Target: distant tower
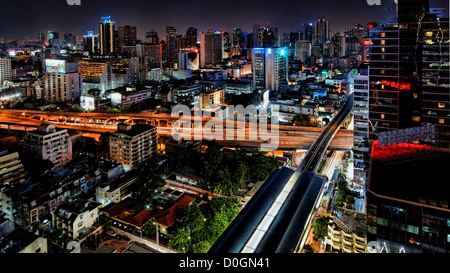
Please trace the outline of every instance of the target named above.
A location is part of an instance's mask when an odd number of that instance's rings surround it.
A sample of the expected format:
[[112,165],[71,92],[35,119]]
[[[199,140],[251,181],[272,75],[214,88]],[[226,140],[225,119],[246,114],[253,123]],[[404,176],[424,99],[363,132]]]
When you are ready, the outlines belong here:
[[115,52],[114,43],[115,45],[115,22],[112,21],[110,16],[106,17],[102,17],[100,22],[99,25],[99,51],[101,55],[108,55]]

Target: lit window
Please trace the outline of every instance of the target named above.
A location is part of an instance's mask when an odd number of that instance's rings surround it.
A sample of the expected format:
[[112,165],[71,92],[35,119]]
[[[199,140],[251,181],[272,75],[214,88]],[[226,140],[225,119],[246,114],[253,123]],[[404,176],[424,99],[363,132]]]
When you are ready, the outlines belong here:
[[381,48],[381,50],[384,54],[385,52],[385,48],[383,48],[385,47]]
[[420,117],[418,116],[412,116],[412,120],[418,122],[420,121]]
[[445,108],[445,103],[438,103],[438,108]]
[[445,124],[445,119],[439,119],[439,124]]
[[433,41],[430,39],[428,39],[424,41],[426,42],[424,43],[429,44],[433,44]]
[[381,119],[385,119],[385,114],[381,114]]
[[425,36],[430,37],[434,36],[433,35],[433,32],[429,31],[425,33]]
[[418,98],[418,94],[417,93],[413,93],[413,98],[416,99]]
[[385,38],[383,37],[385,37],[385,33],[383,31],[381,34],[381,37]]
[[381,45],[385,45],[385,40],[381,40]]

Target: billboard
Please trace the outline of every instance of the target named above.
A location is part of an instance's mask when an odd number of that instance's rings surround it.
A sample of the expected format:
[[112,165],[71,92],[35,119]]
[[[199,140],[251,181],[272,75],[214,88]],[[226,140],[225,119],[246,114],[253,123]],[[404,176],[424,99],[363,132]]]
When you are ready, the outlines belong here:
[[122,102],[122,97],[121,93],[111,93],[111,103],[117,104],[121,104]]
[[46,68],[46,72],[53,73],[66,73],[65,66],[65,61],[63,60],[47,59],[45,60]]
[[94,110],[95,108],[95,101],[94,97],[86,96],[81,96],[80,99],[80,107],[84,109],[85,110]]

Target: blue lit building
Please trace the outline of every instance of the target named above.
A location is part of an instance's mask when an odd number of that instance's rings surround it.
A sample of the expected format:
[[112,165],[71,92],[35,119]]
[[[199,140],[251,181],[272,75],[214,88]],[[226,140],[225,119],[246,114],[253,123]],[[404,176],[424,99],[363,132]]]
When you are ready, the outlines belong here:
[[288,77],[288,47],[281,47],[279,48],[253,48],[252,53],[253,75],[253,87],[259,89],[278,91],[280,87],[283,83],[287,83]]

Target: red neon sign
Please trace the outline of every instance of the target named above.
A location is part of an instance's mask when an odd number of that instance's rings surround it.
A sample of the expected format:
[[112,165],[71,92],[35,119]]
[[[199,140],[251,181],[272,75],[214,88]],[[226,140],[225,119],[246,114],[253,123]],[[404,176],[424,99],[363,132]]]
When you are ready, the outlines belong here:
[[384,85],[390,86],[394,88],[399,88],[401,90],[411,90],[411,85],[407,83],[400,83],[394,82],[383,80],[382,83]]

